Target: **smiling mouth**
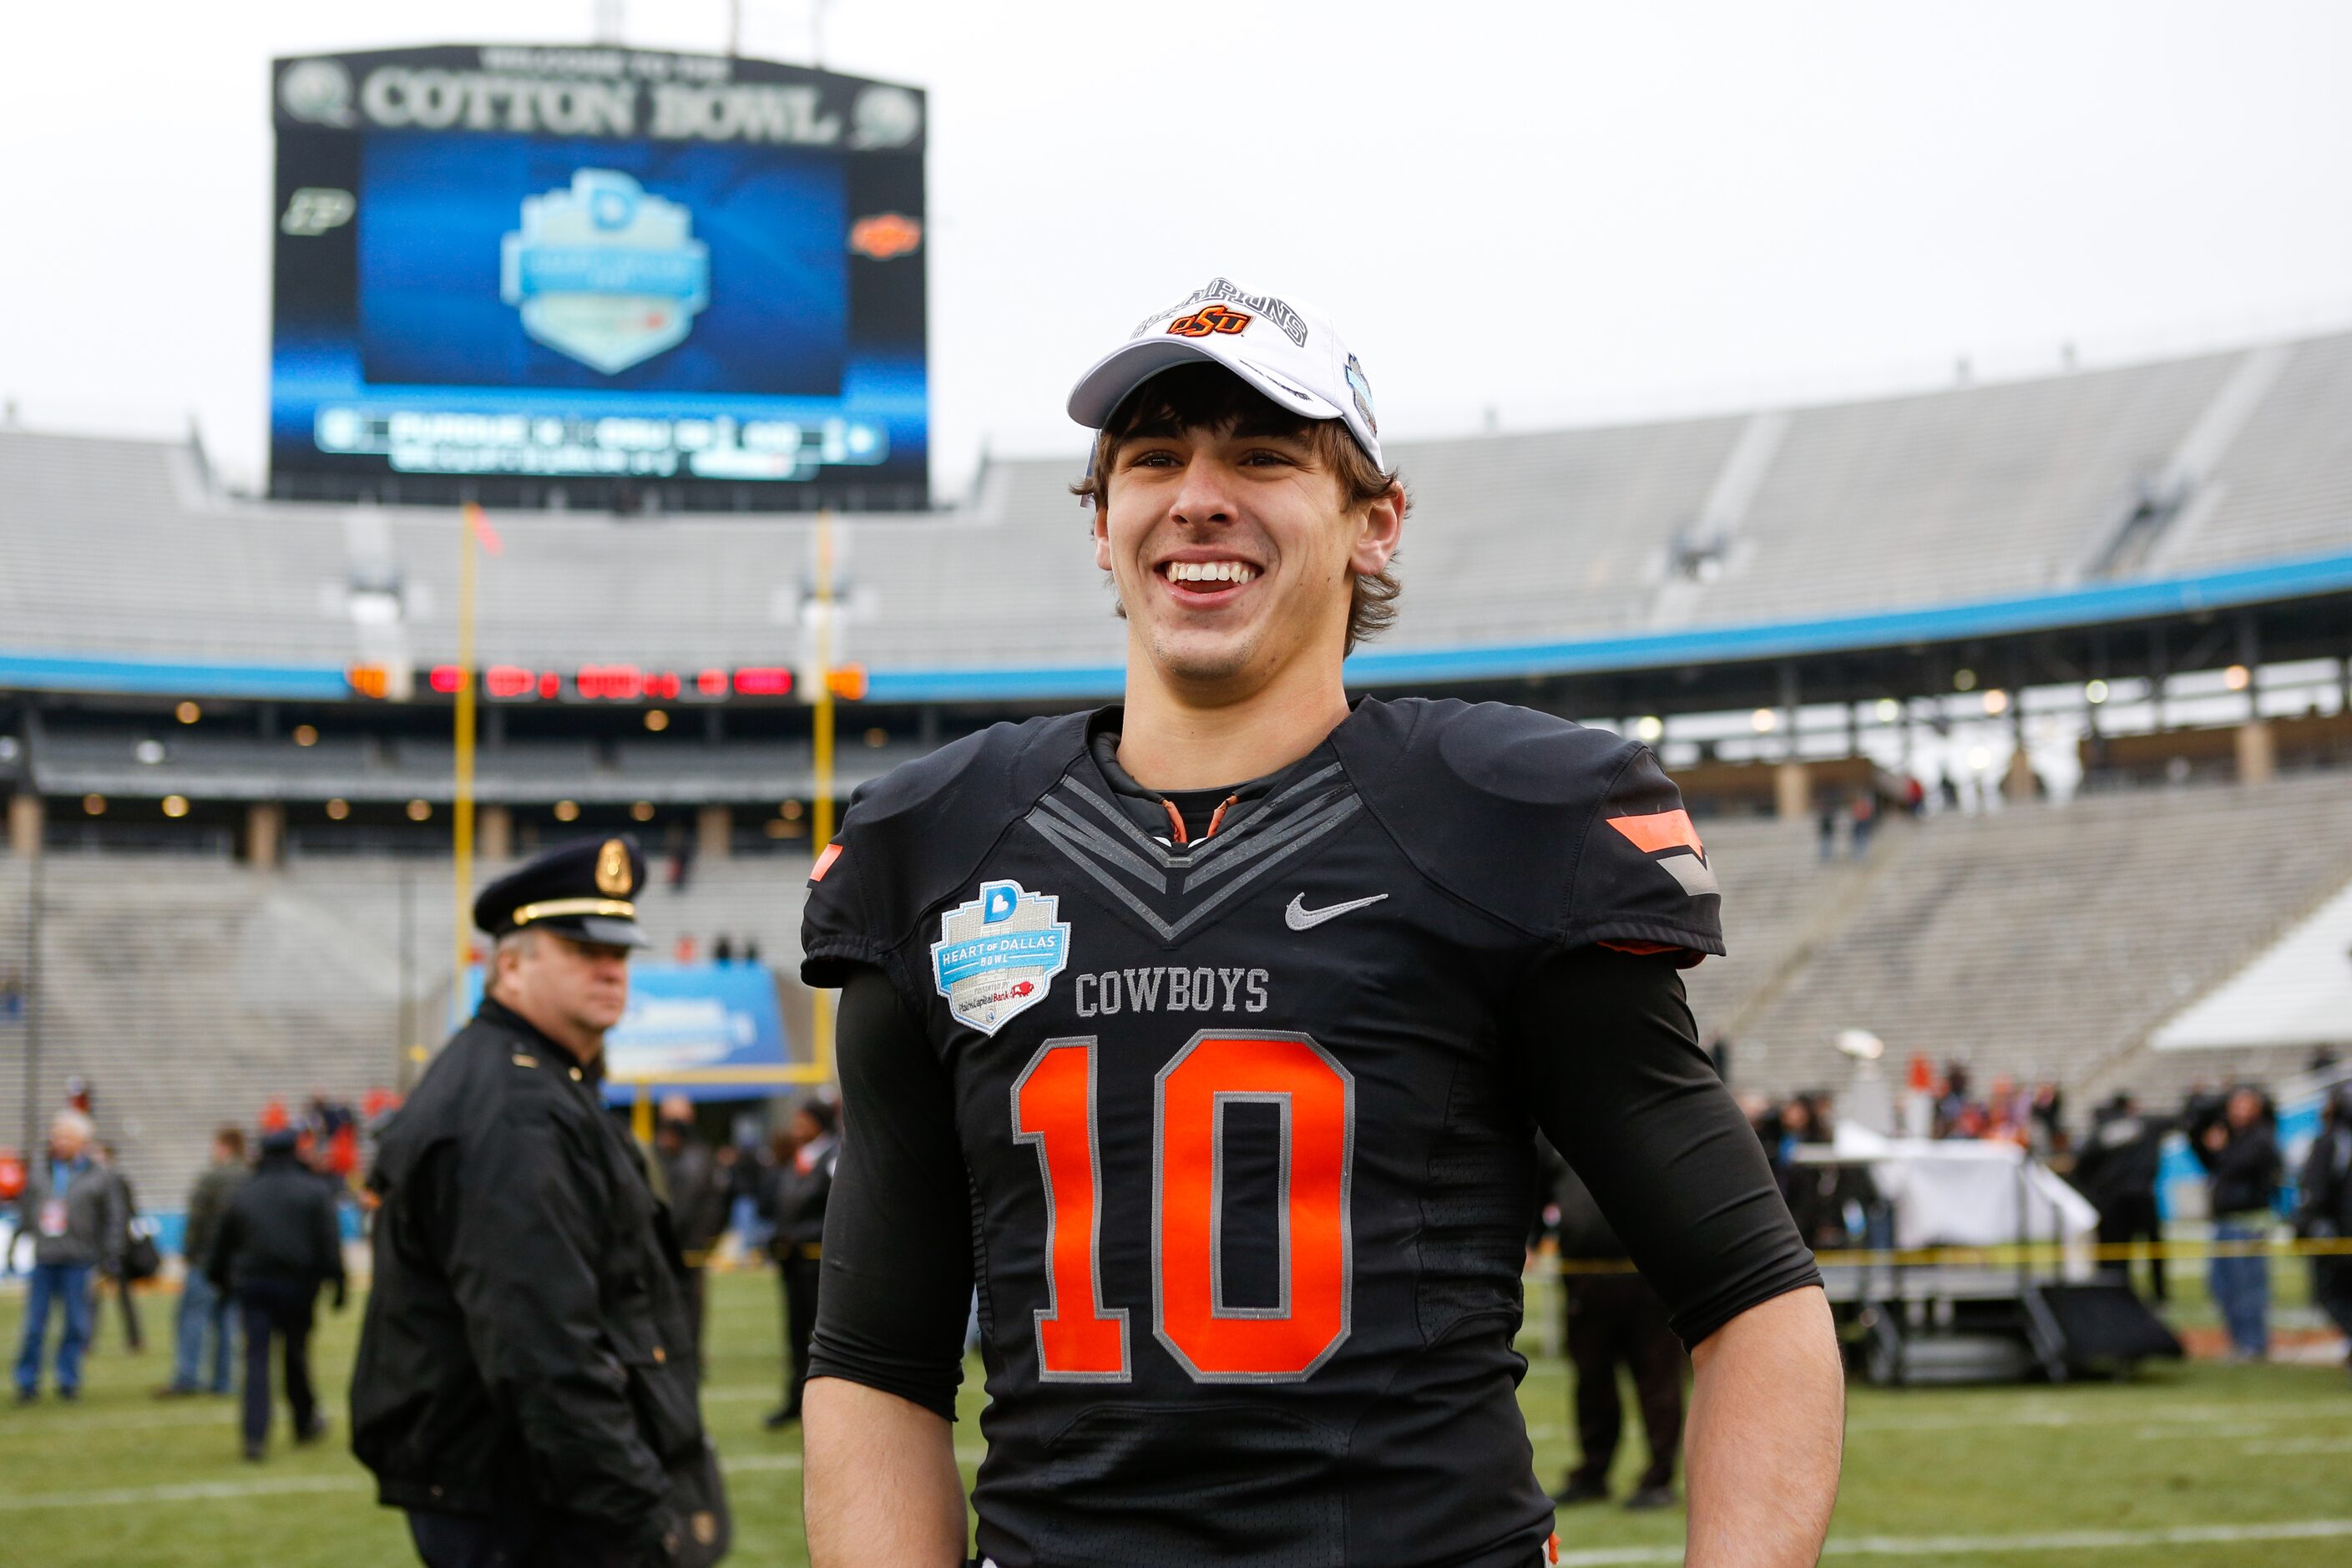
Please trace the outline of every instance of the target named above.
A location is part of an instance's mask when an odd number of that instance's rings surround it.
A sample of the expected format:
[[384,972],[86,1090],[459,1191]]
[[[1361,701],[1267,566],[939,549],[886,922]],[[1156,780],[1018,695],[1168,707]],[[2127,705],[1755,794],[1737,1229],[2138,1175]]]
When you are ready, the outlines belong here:
[[1258,566],[1238,559],[1230,558],[1214,560],[1174,561],[1161,563],[1155,570],[1180,604],[1206,606],[1230,601],[1260,574]]

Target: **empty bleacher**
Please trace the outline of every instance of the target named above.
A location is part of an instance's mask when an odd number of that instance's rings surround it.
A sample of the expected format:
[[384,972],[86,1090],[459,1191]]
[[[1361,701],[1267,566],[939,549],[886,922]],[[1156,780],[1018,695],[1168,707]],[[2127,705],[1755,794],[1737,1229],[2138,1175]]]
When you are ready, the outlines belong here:
[[[20,743],[29,754],[31,777],[38,792],[65,800],[90,794],[132,798],[176,792],[198,798],[253,801],[344,799],[354,802],[447,801],[453,794],[454,743],[439,736],[325,734],[310,744],[160,723],[145,727],[45,726]],[[528,805],[569,799],[586,804],[770,804],[811,795],[814,757],[808,742],[711,742],[683,738],[603,744],[582,739],[530,739],[486,744],[477,750],[477,785],[484,799]],[[836,786],[845,792],[914,755],[921,748],[903,742],[877,748],[851,742],[836,752]]]
[[[1736,416],[1613,427],[1393,443],[1416,503],[1400,565],[1408,590],[1396,646],[1462,647],[1827,616],[2061,589],[2095,572],[2153,573],[2352,548],[2352,334],[2253,351],[1776,414],[1733,516],[1710,516],[1752,422]],[[377,655],[385,628],[354,611],[398,605],[397,641],[419,665],[449,660],[457,650],[458,522],[453,510],[302,506],[236,500],[209,490],[193,447],[0,431],[0,652],[303,662],[331,669]],[[543,512],[497,516],[504,550],[481,568],[478,658],[540,668],[614,661],[669,669],[801,662],[814,531],[806,516],[634,518]],[[1066,491],[1082,458],[1076,440],[1065,457],[991,464],[964,504],[924,516],[863,514],[840,525],[845,626],[837,656],[887,670],[1100,665],[1117,662],[1123,638],[1084,537],[1088,517]],[[2255,355],[2283,356],[2278,373],[2208,453],[2190,492],[2164,496],[2161,524],[2119,556],[2110,549]]]
[[[62,1102],[67,1076],[80,1073],[93,1085],[102,1135],[118,1143],[145,1204],[175,1207],[203,1158],[210,1130],[226,1120],[249,1124],[271,1095],[295,1106],[315,1090],[354,1100],[369,1087],[400,1082],[405,1024],[415,1039],[436,1045],[446,1035],[453,947],[450,888],[445,865],[347,856],[264,873],[217,859],[57,854],[41,868],[38,969],[29,962],[31,868],[25,859],[0,857],[0,992],[37,976],[36,1019],[0,1022],[0,1147],[16,1145],[23,1127],[27,1029],[37,1029],[40,1047],[33,1103],[41,1117]],[[683,936],[751,941],[789,973],[795,957],[806,858],[784,857],[705,864],[683,892],[657,884],[642,894],[639,914],[661,957]]]
[[2239,356],[2223,356],[1807,410],[1793,418],[1716,584],[1701,597],[1697,618],[1717,624],[1772,620],[2036,593],[2073,585],[2085,552],[2133,504],[2137,484],[2158,471],[2222,384]]
[[[2321,774],[2252,786],[2212,786],[2083,797],[2065,806],[2029,805],[1985,816],[1939,817],[1881,840],[1883,864],[1854,888],[1827,937],[1775,980],[1775,994],[1738,1032],[1741,1079],[1775,1090],[1844,1083],[1847,1066],[1832,1047],[1837,1031],[1853,1026],[1880,1035],[1898,1062],[1914,1051],[1969,1062],[1979,1077],[2052,1078],[2083,1092],[2129,1085],[2154,1097],[2215,1072],[2215,1063],[2142,1049],[2151,1032],[2352,879],[2352,795],[2338,777]],[[2268,1074],[2295,1064],[2251,1053],[2230,1070]]]

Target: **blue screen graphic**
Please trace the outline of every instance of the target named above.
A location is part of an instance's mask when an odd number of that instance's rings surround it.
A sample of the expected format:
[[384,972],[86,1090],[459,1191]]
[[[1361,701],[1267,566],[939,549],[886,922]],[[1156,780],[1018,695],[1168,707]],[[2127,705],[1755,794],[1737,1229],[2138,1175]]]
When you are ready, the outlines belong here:
[[481,385],[665,393],[724,393],[833,397],[841,393],[847,346],[846,185],[839,158],[782,150],[501,136],[428,137],[377,134],[364,138],[357,241],[360,370],[370,385]]
[[760,61],[653,54],[547,59],[470,45],[281,62],[270,407],[271,491],[284,497],[666,510],[919,508],[929,503],[922,103],[913,89]]

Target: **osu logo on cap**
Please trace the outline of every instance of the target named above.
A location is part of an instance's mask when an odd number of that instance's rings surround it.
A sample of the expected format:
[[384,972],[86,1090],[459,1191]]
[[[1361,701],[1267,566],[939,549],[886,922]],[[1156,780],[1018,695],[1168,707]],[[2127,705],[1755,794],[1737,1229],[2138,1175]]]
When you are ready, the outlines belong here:
[[1250,314],[1232,310],[1221,303],[1210,303],[1197,311],[1172,321],[1166,330],[1169,334],[1197,338],[1217,333],[1239,333],[1248,326],[1254,318]]

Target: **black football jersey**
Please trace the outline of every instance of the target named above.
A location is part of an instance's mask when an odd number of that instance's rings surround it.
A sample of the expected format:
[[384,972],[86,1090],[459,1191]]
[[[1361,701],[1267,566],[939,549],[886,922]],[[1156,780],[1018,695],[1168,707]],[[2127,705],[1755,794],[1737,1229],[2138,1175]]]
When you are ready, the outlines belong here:
[[1539,958],[1593,942],[1696,956],[1722,952],[1715,878],[1675,788],[1645,747],[1510,706],[1363,700],[1321,747],[1192,842],[1141,827],[1087,749],[1086,715],[995,727],[900,769],[861,793],[812,879],[803,937],[809,982],[839,986],[856,964],[884,971],[943,1066],[971,1196],[988,1395],[976,1505],[982,1553],[1002,1568],[1217,1563],[1307,1568],[1533,1564],[1552,1527],[1516,1396],[1522,1254],[1533,1201],[1533,1124],[1506,1068],[1506,997]]

